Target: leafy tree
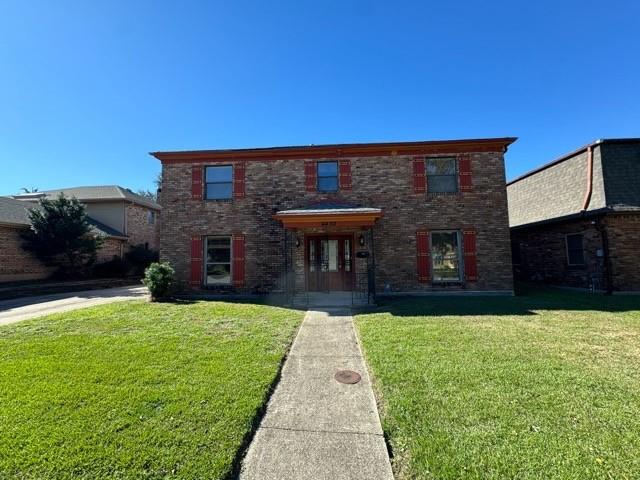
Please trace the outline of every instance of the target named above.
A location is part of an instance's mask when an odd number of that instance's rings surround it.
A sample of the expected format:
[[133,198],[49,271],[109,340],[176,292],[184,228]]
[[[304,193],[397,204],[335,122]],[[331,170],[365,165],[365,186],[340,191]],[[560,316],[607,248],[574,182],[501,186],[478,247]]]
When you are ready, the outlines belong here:
[[30,210],[29,215],[31,227],[23,236],[25,249],[31,251],[46,264],[58,266],[62,275],[67,276],[76,276],[84,274],[87,267],[95,263],[97,251],[103,243],[103,239],[92,232],[84,206],[75,198],[67,198],[61,193],[57,198],[50,200],[43,197],[40,201],[38,207]]

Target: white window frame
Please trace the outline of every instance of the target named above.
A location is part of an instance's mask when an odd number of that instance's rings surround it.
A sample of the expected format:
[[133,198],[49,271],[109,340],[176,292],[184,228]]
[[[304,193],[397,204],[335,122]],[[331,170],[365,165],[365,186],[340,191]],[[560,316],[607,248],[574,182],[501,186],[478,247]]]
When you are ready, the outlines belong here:
[[[204,171],[204,196],[205,200],[218,201],[228,201],[233,199],[234,169],[234,164],[217,164],[215,165],[209,165],[205,166]],[[218,168],[220,167],[231,167],[231,178],[229,182],[207,182],[207,170],[210,168]],[[216,184],[220,185],[227,184],[231,184],[231,194],[227,197],[209,197],[208,192],[208,185],[216,185]]]
[[[452,230],[435,230],[429,231],[429,251],[431,267],[432,283],[435,284],[461,284],[464,280],[464,267],[462,245],[462,231],[454,229]],[[435,265],[434,263],[435,259],[433,253],[433,233],[455,233],[457,238],[458,275],[458,279],[436,280],[435,275]]]
[[[233,279],[233,243],[231,235],[208,235],[205,237],[204,264],[204,283],[206,287],[227,286],[232,285]],[[217,239],[215,240],[226,239],[229,241],[229,253],[230,257],[229,262],[208,262],[208,244],[210,239]],[[208,279],[207,266],[210,265],[225,265],[229,263],[229,282],[221,283],[209,283]]]
[[[565,235],[565,252],[568,266],[575,266],[577,267],[586,265],[585,253],[584,248],[584,233],[571,233]],[[568,237],[571,236],[580,236],[581,238],[582,263],[571,263],[570,258],[569,252]]]

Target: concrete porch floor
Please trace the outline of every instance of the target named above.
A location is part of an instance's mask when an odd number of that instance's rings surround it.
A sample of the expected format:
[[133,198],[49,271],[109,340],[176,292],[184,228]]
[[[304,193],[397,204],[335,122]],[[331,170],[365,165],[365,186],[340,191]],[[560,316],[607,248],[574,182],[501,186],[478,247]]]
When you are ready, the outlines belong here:
[[356,292],[346,291],[333,291],[329,292],[302,292],[295,295],[292,301],[292,306],[305,307],[340,307],[363,306],[368,305],[367,296]]

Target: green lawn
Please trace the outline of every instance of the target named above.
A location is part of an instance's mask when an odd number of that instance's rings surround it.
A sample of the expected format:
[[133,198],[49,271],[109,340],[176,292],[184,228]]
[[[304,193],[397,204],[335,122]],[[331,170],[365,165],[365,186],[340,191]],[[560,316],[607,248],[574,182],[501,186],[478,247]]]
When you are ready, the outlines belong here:
[[530,290],[522,296],[507,298],[427,298],[388,302],[373,313],[357,316],[356,322],[381,405],[384,429],[392,446],[394,469],[398,478],[439,479],[465,478],[503,479],[640,479],[640,297],[607,297],[550,290]]
[[214,302],[171,304],[151,304],[143,302],[126,302],[50,316],[0,328],[0,478],[40,479],[101,478],[220,478],[227,475],[275,376],[302,317],[302,312],[273,307]]

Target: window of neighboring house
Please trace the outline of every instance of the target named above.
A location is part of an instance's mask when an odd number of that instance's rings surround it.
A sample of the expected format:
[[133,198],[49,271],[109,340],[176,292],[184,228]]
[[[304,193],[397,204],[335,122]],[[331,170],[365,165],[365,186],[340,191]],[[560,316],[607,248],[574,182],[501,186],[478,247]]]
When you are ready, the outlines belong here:
[[458,191],[457,161],[455,157],[437,157],[435,158],[427,158],[426,165],[427,189],[428,193],[454,193]]
[[206,259],[205,257],[206,281],[206,285],[226,285],[231,283],[231,237],[207,237],[206,242]]
[[461,281],[461,263],[460,240],[460,235],[458,231],[435,231],[431,233],[431,255],[432,261],[433,281],[437,283],[456,282]]
[[584,265],[585,263],[584,259],[583,238],[583,234],[570,234],[566,236],[566,245],[567,259],[568,265],[573,266]]
[[206,199],[213,200],[232,199],[233,183],[233,167],[230,165],[225,165],[223,166],[212,166],[206,167]]
[[317,190],[323,192],[333,192],[338,191],[338,162],[332,161],[328,162],[317,162]]
[[151,225],[155,224],[155,212],[151,210],[149,210],[147,216],[148,224]]

